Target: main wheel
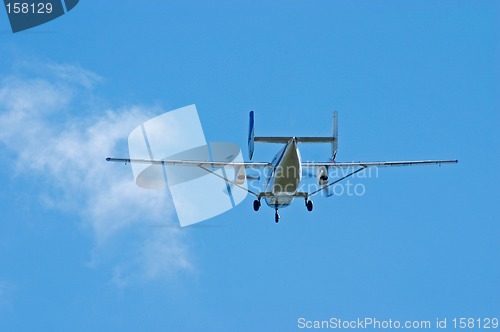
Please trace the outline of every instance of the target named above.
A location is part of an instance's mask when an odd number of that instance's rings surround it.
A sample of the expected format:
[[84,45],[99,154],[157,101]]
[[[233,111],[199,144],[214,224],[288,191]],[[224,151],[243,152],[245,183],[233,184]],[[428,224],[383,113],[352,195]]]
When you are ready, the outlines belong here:
[[254,200],[253,205],[254,211],[258,211],[261,205],[260,201],[258,200]]
[[309,212],[313,210],[313,202],[310,200],[308,200],[306,204],[307,209]]

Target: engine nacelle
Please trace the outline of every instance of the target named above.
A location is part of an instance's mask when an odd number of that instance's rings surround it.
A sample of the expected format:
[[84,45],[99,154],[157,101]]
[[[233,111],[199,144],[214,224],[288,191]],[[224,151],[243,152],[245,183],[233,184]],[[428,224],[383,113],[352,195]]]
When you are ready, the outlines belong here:
[[321,186],[326,185],[328,182],[329,177],[328,175],[328,171],[326,166],[319,166],[317,169],[317,174],[318,184]]
[[244,185],[246,178],[245,167],[243,166],[241,166],[234,171],[236,171],[235,182],[238,185]]

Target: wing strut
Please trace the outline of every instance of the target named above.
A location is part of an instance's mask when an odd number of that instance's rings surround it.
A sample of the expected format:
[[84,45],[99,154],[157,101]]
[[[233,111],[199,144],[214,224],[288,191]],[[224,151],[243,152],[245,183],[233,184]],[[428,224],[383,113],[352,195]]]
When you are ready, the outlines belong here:
[[307,195],[310,196],[314,195],[316,194],[324,189],[325,189],[347,178],[367,168],[367,166],[361,166],[360,168],[355,171],[354,171],[339,179],[335,180],[335,181],[324,186],[319,189],[316,190],[309,194]]
[[198,167],[208,172],[209,173],[214,175],[224,180],[225,181],[235,185],[236,186],[259,198],[259,195],[256,193],[238,184],[234,181],[232,181],[224,177],[201,165]]

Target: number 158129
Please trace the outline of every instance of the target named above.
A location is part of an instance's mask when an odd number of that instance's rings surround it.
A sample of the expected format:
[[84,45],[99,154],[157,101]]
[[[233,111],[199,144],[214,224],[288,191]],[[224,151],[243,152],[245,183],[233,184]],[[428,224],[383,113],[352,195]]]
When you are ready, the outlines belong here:
[[485,317],[485,318],[452,318],[453,326],[456,330],[458,328],[461,329],[497,329],[499,326],[499,318],[490,318]]
[[30,3],[21,3],[15,2],[17,3],[7,3],[6,6],[8,14],[49,14],[52,12],[53,8],[51,3],[36,3],[38,4],[33,3],[29,4]]

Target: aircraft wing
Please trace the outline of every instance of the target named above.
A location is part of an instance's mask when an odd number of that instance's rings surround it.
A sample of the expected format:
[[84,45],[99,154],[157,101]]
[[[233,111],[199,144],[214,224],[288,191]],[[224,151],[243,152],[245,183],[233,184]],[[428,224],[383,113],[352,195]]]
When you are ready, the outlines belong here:
[[[125,164],[132,163],[138,163],[154,165],[186,166],[189,167],[198,167],[211,174],[222,179],[227,182],[240,188],[257,197],[258,197],[259,193],[255,192],[224,176],[220,175],[210,168],[218,168],[231,167],[238,168],[242,167],[249,168],[257,168],[261,169],[266,168],[273,168],[272,164],[267,162],[233,162],[211,161],[189,160],[172,160],[150,159],[139,159],[117,158],[108,157],[105,161],[125,163]],[[246,175],[247,179],[258,179],[258,177],[250,176]]]
[[355,170],[344,176],[322,186],[318,189],[312,192],[307,194],[307,197],[314,195],[325,189],[332,186],[341,181],[369,167],[382,167],[405,166],[428,165],[433,165],[431,164],[439,165],[444,164],[457,163],[459,160],[417,160],[415,161],[392,161],[370,162],[303,162],[302,167],[306,169],[312,169],[321,167],[330,168],[356,168]]
[[212,161],[186,160],[173,160],[151,159],[135,159],[117,158],[113,158],[107,157],[106,161],[126,163],[139,163],[155,165],[167,165],[180,166],[203,167],[223,167],[227,166],[251,168],[272,168],[272,164],[267,162],[234,162]]
[[[214,172],[206,167],[226,167],[265,168],[272,168],[273,164],[266,162],[233,162],[211,161],[189,160],[172,160],[150,159],[139,159],[113,158],[107,157],[106,161],[126,163],[139,163],[155,165],[164,165],[181,166],[198,167],[228,182],[237,186],[259,198],[267,195],[267,193],[257,193],[250,190],[229,179]],[[381,167],[404,166],[427,165],[433,164],[438,165],[444,164],[457,163],[459,160],[419,160],[415,161],[392,161],[370,162],[303,162],[301,167],[312,169],[319,167],[334,168],[357,168],[357,169],[342,177],[324,185],[312,192],[308,193],[297,193],[294,197],[310,197],[331,186],[359,172],[368,167]]]
[[341,168],[364,167],[362,168],[371,167],[381,167],[404,166],[427,165],[434,164],[439,165],[443,164],[456,163],[459,161],[457,160],[417,160],[415,161],[386,161],[364,162],[358,161],[360,162],[303,162],[301,167],[308,168],[322,167],[335,168]]

